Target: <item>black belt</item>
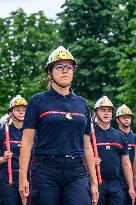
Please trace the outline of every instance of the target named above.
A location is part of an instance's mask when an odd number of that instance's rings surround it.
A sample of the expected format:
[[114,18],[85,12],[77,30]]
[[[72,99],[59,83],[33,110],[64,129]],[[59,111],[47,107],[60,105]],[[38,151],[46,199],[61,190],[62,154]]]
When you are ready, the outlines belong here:
[[81,155],[77,155],[68,154],[64,155],[45,155],[40,157],[40,156],[37,157],[36,155],[36,159],[73,159],[71,160],[77,159],[81,159],[84,157]]

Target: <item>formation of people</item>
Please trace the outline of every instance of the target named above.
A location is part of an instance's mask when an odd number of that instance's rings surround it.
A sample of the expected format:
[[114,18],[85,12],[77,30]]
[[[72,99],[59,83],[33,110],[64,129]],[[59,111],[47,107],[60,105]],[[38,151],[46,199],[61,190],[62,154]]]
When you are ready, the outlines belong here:
[[[136,134],[132,132],[131,127],[133,115],[132,111],[124,104],[119,107],[116,111],[115,120],[119,129],[111,128],[111,122],[115,108],[113,104],[107,96],[101,97],[96,103],[93,110],[94,116],[94,127],[98,156],[94,156],[94,151],[93,140],[91,136],[91,121],[90,112],[84,98],[73,93],[71,85],[77,66],[77,62],[69,51],[60,45],[56,50],[53,51],[49,57],[45,70],[48,75],[49,83],[49,89],[44,92],[36,94],[30,98],[28,104],[22,96],[18,95],[11,100],[7,117],[2,120],[2,125],[0,129],[0,205],[90,205],[135,205],[136,167],[135,151],[136,141]],[[98,185],[96,166],[100,166],[100,171],[102,183]],[[9,183],[9,178],[12,173],[12,183]],[[10,146],[10,152],[7,148],[8,142]],[[7,139],[7,131],[9,136],[9,143]],[[7,124],[9,129],[7,130]]]

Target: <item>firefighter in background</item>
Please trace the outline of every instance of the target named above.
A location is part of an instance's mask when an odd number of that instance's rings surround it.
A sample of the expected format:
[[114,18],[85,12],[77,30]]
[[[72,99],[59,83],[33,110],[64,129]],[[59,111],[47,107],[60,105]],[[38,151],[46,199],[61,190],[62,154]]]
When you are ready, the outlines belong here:
[[[70,52],[61,46],[51,53],[46,67],[46,71],[49,75],[51,86],[48,91],[34,95],[30,100],[28,104],[23,127],[24,127],[22,144],[20,158],[20,192],[24,205],[29,192],[29,186],[26,175],[33,141],[36,129],[37,131],[37,138],[35,144],[35,151],[32,165],[31,186],[31,191],[30,195],[32,200],[32,205],[59,205],[62,200],[62,204],[73,205],[91,205],[90,191],[92,195],[93,204],[96,205],[98,198],[98,186],[92,148],[90,142],[90,115],[85,100],[81,97],[74,94],[71,90],[71,85],[76,66],[76,62]],[[84,155],[86,159],[89,171],[91,182],[91,191],[88,185],[89,181],[88,175],[83,162]]]
[[[128,184],[130,197],[133,199],[135,198],[135,193],[133,185],[133,176],[131,164],[129,159],[127,143],[123,133],[111,127],[110,123],[111,123],[113,111],[114,111],[114,107],[112,103],[108,98],[107,96],[104,96],[98,100],[95,105],[94,110],[95,114],[97,118],[97,124],[95,128],[95,130],[98,152],[99,158],[101,159],[100,168],[101,168],[102,181],[102,185],[99,186],[99,198],[98,205],[124,205],[123,200],[123,194],[122,187],[120,183],[120,166],[121,168],[121,165],[125,175],[125,178]],[[96,159],[96,165],[100,160]]]
[[[6,141],[5,130],[5,126],[3,125],[1,130],[0,131],[0,155],[1,153],[0,160],[0,205],[22,205],[21,196],[20,198],[19,191],[19,159],[21,143],[23,130],[22,131],[22,126],[24,118],[27,103],[26,100],[19,95],[18,95],[12,99],[9,106],[8,113],[11,118],[9,126],[10,144],[10,152],[6,151]],[[7,162],[9,158],[12,158],[12,177],[13,181],[12,185],[8,185],[8,164]]]
[[[118,125],[120,131],[124,133],[124,137],[126,138],[128,144],[129,156],[132,167],[133,167],[134,159],[135,155],[136,139],[136,135],[131,129],[132,118],[133,114],[131,110],[124,104],[117,109],[115,118]],[[121,172],[121,183],[123,188],[124,196],[124,205],[132,205],[132,201],[128,193],[128,186],[126,181],[122,169]]]

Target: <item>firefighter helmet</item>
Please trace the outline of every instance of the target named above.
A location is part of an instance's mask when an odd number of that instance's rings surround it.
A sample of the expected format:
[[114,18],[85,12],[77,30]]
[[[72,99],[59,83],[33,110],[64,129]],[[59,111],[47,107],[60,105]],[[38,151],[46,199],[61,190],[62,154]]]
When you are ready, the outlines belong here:
[[94,110],[94,112],[97,108],[104,107],[110,107],[114,109],[116,108],[114,107],[112,102],[111,102],[107,96],[104,96],[98,100],[95,105]]
[[26,100],[20,95],[17,95],[17,96],[13,98],[10,102],[10,104],[8,110],[9,111],[11,111],[13,107],[21,105],[26,106],[27,104]]
[[75,66],[77,63],[77,62],[74,58],[71,53],[62,46],[59,46],[58,48],[53,51],[50,55],[48,59],[48,61],[45,67],[47,73],[49,69],[52,64],[57,61],[64,60],[71,60]]
[[133,115],[133,114],[129,107],[128,107],[124,104],[122,105],[117,109],[115,118],[119,116],[128,115],[134,116]]

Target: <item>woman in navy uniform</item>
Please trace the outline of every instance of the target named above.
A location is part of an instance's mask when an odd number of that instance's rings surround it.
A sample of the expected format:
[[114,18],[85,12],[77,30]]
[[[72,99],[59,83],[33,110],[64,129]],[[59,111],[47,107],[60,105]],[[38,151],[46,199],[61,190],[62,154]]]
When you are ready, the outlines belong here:
[[112,103],[108,98],[107,96],[104,96],[98,100],[95,105],[94,110],[97,120],[97,124],[95,128],[96,139],[97,143],[98,151],[99,158],[101,159],[100,165],[102,178],[102,185],[100,185],[99,190],[99,198],[98,205],[124,205],[123,200],[123,196],[124,198],[122,187],[120,181],[120,171],[121,165],[125,176],[125,178],[128,184],[130,197],[133,199],[135,198],[135,193],[133,185],[133,176],[131,164],[129,159],[127,143],[123,133],[111,127],[110,123],[111,123],[114,107]]
[[[132,118],[133,114],[129,107],[128,107],[124,104],[117,109],[115,118],[121,132],[123,132],[124,136],[127,141],[128,145],[129,156],[132,168],[133,168],[134,159],[135,155],[136,139],[136,135],[131,129]],[[132,201],[128,192],[129,192],[128,186],[123,173],[122,168],[121,170],[120,176],[121,180],[121,184],[123,188],[124,198],[124,205],[132,205]]]
[[[1,130],[0,131],[0,205],[22,205],[22,201],[20,196],[19,193],[19,159],[21,143],[23,130],[22,131],[22,126],[24,118],[27,103],[26,100],[19,95],[18,95],[12,99],[8,110],[11,122],[9,126],[10,143],[10,147],[11,151],[10,152],[6,151],[6,142],[5,129],[5,125],[3,125]],[[9,158],[12,158],[12,180],[13,178],[12,185],[8,185],[8,164],[7,162]]]
[[[32,164],[32,169],[30,194],[33,205],[59,205],[61,201],[66,205],[91,205],[90,191],[92,195],[93,204],[97,204],[98,196],[98,187],[95,169],[93,153],[90,141],[90,116],[88,108],[85,101],[82,97],[75,95],[70,88],[76,66],[76,62],[70,52],[61,46],[54,51],[50,55],[46,68],[50,78],[51,86],[48,91],[34,95],[29,101],[25,116],[23,136],[20,159],[20,192],[24,205],[28,194],[29,187],[26,174],[30,156],[32,144],[35,133],[35,128],[37,131],[37,139],[35,143],[35,152]],[[84,163],[84,156],[86,160],[91,181],[91,186],[89,189],[89,179]]]

